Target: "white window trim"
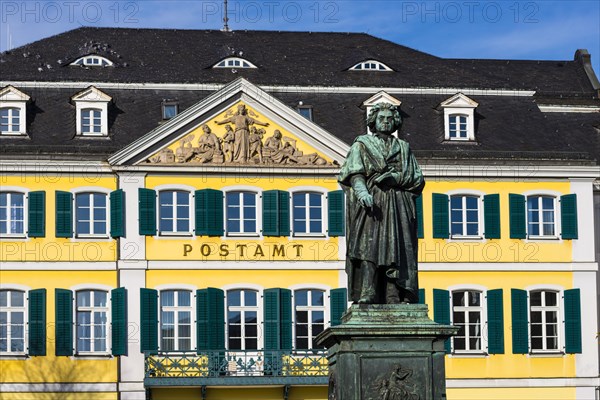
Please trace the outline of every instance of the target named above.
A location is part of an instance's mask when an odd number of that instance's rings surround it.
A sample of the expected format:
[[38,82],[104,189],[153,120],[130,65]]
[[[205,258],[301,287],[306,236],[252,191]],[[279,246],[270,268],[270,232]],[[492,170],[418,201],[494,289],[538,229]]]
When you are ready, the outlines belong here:
[[[540,356],[555,356],[564,354],[565,347],[564,338],[565,333],[564,314],[564,287],[553,284],[538,284],[534,285],[528,286],[523,289],[527,292],[527,306],[528,328],[528,338],[529,342],[528,345],[529,355],[533,357]],[[557,292],[558,316],[557,315],[558,323],[558,329],[557,350],[533,350],[531,342],[531,307],[530,300],[531,292],[540,290],[545,291],[552,291]]]
[[[161,110],[162,120],[165,121],[175,118],[179,113],[179,102],[175,101],[163,101],[161,104]],[[165,111],[166,107],[168,107],[169,106],[174,106],[175,108],[175,115],[172,117],[167,118]]]
[[[525,204],[526,234],[527,240],[537,241],[556,240],[562,240],[560,233],[562,228],[561,224],[560,203],[560,199],[563,193],[555,191],[543,190],[532,190],[521,193],[525,198]],[[554,198],[554,225],[555,235],[538,235],[534,236],[529,234],[529,221],[528,202],[528,198],[535,196],[545,196]]]
[[[190,191],[190,190],[174,187],[180,185],[173,185],[173,186],[156,191],[157,213],[156,211],[157,236],[162,237],[192,237],[195,230],[194,205],[195,198],[194,193],[194,189]],[[161,206],[160,199],[160,194],[163,192],[184,192],[188,193],[189,200],[188,211],[189,218],[188,223],[189,231],[162,231],[160,228],[161,215],[160,210]],[[176,213],[177,207],[173,207],[173,228],[176,229],[176,220],[177,222]]]
[[[324,330],[330,327],[330,292],[331,288],[329,286],[320,284],[301,284],[297,285],[293,285],[289,287],[292,293],[291,305],[292,307],[292,337],[293,343],[292,347],[294,351],[301,350],[311,350],[314,346],[314,342],[312,348],[306,349],[298,349],[296,341],[296,312],[295,299],[296,291],[307,290],[318,290],[323,291],[323,301],[324,323]],[[309,309],[320,306],[301,306]],[[313,341],[312,337],[309,337],[309,342]]]
[[[478,105],[478,103],[461,93],[458,93],[440,104],[444,111],[445,141],[461,142],[475,141],[475,120],[474,116],[475,110]],[[467,116],[467,138],[450,138],[450,115],[461,114]]]
[[453,323],[454,315],[453,296],[453,292],[460,291],[473,291],[480,292],[481,296],[481,321],[482,319],[481,328],[481,350],[456,350],[454,344],[454,338],[451,339],[451,345],[452,355],[457,356],[477,356],[486,355],[488,351],[488,331],[487,308],[487,293],[489,289],[487,287],[479,285],[456,285],[447,288],[450,296],[450,315],[451,323]]
[[[28,342],[29,324],[29,317],[28,313],[29,307],[29,293],[31,288],[27,286],[15,284],[0,284],[0,290],[16,291],[20,291],[24,293],[24,299],[23,310],[24,317],[23,321],[24,329],[24,339],[23,352],[14,352],[10,351],[4,352],[0,352],[0,356],[2,359],[19,358],[26,356],[29,352]],[[9,312],[10,308],[4,308],[2,309]],[[7,342],[9,338],[7,334]],[[6,344],[9,345],[9,342]]]
[[[197,324],[196,315],[196,294],[197,286],[186,284],[165,284],[156,286],[153,289],[157,291],[157,304],[158,308],[157,312],[158,320],[157,328],[158,346],[159,352],[161,349],[161,322],[162,324],[161,313],[162,308],[160,300],[161,292],[170,290],[189,291],[191,292],[190,302],[191,316],[190,321],[191,326],[190,333],[191,337],[189,350],[173,350],[168,353],[182,353],[188,351],[193,351],[197,349],[196,336],[196,328]],[[176,341],[178,338],[176,335]]]
[[[380,72],[393,72],[393,69],[392,69],[382,62],[373,59],[369,59],[360,62],[356,64],[348,70],[355,71],[366,71],[373,72],[371,71]],[[365,64],[370,64],[374,62],[377,66],[378,67],[374,69],[372,68],[364,68]],[[383,69],[378,68],[381,66]]]
[[[75,188],[71,191],[73,198],[73,239],[110,239],[110,202],[110,196],[111,190],[101,187],[88,186],[84,187],[79,187]],[[106,197],[106,234],[77,234],[77,221],[76,198],[78,194],[85,194],[88,193],[95,193],[104,194]]]
[[[457,240],[481,240],[485,239],[484,212],[484,205],[482,192],[471,190],[455,190],[446,193],[449,197],[448,203],[450,235],[450,239]],[[478,235],[452,235],[452,217],[451,198],[454,196],[466,196],[477,197],[478,205]],[[465,229],[466,220],[462,222]]]
[[[112,353],[111,328],[112,330],[112,304],[111,291],[113,287],[107,285],[95,284],[79,284],[70,287],[69,289],[72,293],[72,303],[73,339],[72,347],[74,351],[73,353],[74,357],[105,356],[110,356]],[[106,351],[82,352],[77,352],[77,292],[87,290],[103,291],[107,292],[107,313],[106,346]]]
[[26,126],[27,121],[26,108],[26,103],[30,100],[30,96],[17,89],[11,85],[9,85],[0,90],[0,108],[16,108],[20,110],[19,119],[19,131],[13,131],[0,133],[1,136],[22,136],[27,135]]
[[[77,59],[68,65],[73,66],[90,67],[99,68],[110,67],[115,66],[113,62],[107,58],[100,55],[94,54],[91,54],[84,56]],[[91,62],[92,59],[99,59],[101,64],[96,64]],[[105,62],[109,65],[102,65],[103,62]]]
[[[291,236],[297,238],[303,238],[328,237],[328,200],[329,202],[328,191],[320,187],[300,186],[299,187],[295,187],[289,190],[290,198],[290,226]],[[296,233],[294,229],[294,207],[293,198],[294,194],[301,194],[312,193],[321,195],[321,212],[322,230],[318,233],[304,232]],[[307,213],[306,224],[309,220]]]
[[[249,61],[248,60],[241,57],[227,57],[217,62],[212,68],[234,68],[247,69],[258,68],[254,64]],[[227,65],[231,62],[234,62],[239,60],[240,64],[241,65]],[[226,65],[222,66],[218,65],[222,63],[225,62]],[[243,66],[243,63],[246,63],[250,66]]]
[[0,186],[0,193],[17,193],[23,195],[23,233],[9,234],[0,234],[0,240],[7,241],[5,240],[24,239],[28,239],[28,218],[29,214],[28,203],[29,189],[19,187],[15,186]]
[[[243,352],[250,352],[254,351],[259,352],[264,349],[264,308],[262,303],[264,296],[264,289],[262,286],[254,284],[234,284],[230,285],[226,285],[221,288],[224,292],[225,328],[225,347],[230,352],[234,352],[238,351]],[[257,349],[244,349],[240,350],[236,349],[229,349],[229,340],[228,301],[228,291],[245,290],[256,291],[257,299]],[[246,347],[243,344],[244,335],[242,332],[242,347]]]
[[[108,105],[112,98],[93,86],[91,86],[74,95],[71,98],[76,107],[76,130],[77,136],[84,137],[103,137],[108,136]],[[82,110],[91,108],[94,109],[99,109],[101,113],[101,130],[99,133],[93,132],[82,133]]]
[[[221,189],[223,193],[223,214],[224,236],[229,238],[236,237],[252,237],[254,238],[263,236],[262,231],[263,224],[262,215],[262,205],[263,191],[260,187],[245,185],[235,185],[231,186],[228,186]],[[252,233],[251,232],[245,233],[229,233],[227,227],[227,194],[231,192],[250,192],[256,194],[256,232]]]

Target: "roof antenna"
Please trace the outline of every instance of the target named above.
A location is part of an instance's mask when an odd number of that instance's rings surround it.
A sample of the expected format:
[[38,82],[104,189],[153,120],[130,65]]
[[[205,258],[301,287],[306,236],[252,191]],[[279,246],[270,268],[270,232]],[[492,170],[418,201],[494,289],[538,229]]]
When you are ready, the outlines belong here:
[[222,31],[226,32],[230,32],[231,30],[228,25],[229,18],[228,17],[228,11],[227,0],[224,0],[223,15],[223,20],[224,24],[222,30]]

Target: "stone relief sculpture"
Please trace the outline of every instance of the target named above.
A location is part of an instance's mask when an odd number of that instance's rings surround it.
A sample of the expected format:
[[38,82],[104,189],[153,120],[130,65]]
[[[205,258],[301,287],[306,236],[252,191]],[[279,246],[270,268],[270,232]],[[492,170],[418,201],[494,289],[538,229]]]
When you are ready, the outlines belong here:
[[[411,369],[405,368],[398,364],[387,377],[383,376],[374,381],[373,385],[381,400],[421,400],[415,384],[411,382],[411,378],[414,372]],[[371,400],[375,400],[372,397]]]
[[166,147],[146,161],[154,164],[185,163],[200,163],[266,165],[270,164],[316,166],[337,165],[337,163],[330,163],[317,153],[304,154],[297,146],[296,139],[283,136],[280,130],[275,129],[271,135],[265,139],[268,133],[266,129],[270,123],[260,121],[258,116],[244,105],[239,104],[236,111],[228,110],[225,115],[225,119],[218,121],[213,121],[218,125],[224,125],[224,132],[214,133],[208,125],[201,125],[202,133],[197,140],[197,148],[192,145],[194,135],[188,135],[179,141],[179,146],[173,150]]

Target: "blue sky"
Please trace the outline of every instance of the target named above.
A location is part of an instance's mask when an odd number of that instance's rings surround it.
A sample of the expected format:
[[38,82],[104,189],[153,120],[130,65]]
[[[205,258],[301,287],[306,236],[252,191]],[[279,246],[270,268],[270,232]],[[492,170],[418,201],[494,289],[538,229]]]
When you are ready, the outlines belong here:
[[[591,54],[595,72],[600,76],[600,2],[583,0],[563,1],[480,1],[476,0],[444,1],[404,1],[396,0],[376,1],[356,0],[334,1],[300,0],[290,1],[268,0],[229,0],[229,24],[231,29],[364,32],[442,57],[455,58],[488,58],[554,60],[571,60],[577,48],[587,48]],[[12,48],[81,26],[149,28],[222,29],[222,0],[201,1],[149,0],[44,1],[0,0],[0,51]]]

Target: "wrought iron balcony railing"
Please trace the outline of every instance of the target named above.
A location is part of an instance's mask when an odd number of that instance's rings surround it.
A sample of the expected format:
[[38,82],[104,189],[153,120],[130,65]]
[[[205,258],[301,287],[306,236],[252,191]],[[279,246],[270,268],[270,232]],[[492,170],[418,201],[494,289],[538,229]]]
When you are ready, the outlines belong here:
[[321,349],[309,350],[280,351],[264,350],[204,351],[199,353],[193,352],[170,352],[153,354],[145,353],[145,383],[146,387],[159,386],[186,386],[253,385],[323,385],[327,383],[328,367],[325,350]]

